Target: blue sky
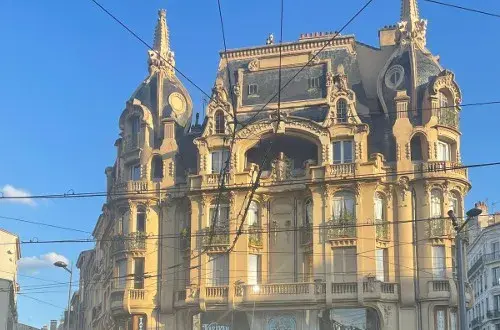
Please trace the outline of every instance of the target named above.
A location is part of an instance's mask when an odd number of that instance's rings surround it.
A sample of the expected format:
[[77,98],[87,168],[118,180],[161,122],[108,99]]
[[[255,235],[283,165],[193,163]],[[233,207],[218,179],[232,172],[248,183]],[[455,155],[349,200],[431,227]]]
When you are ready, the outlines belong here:
[[[118,119],[127,99],[147,74],[146,48],[96,7],[90,0],[71,1],[3,0],[0,4],[0,93],[1,105],[0,138],[3,154],[0,164],[0,188],[10,185],[34,194],[91,191],[105,190],[104,168],[113,163],[116,151],[113,145],[118,135]],[[500,19],[452,9],[420,1],[421,15],[428,20],[428,47],[435,54],[440,55],[443,66],[455,72],[466,103],[500,100],[497,79],[500,75],[500,66],[496,64],[500,47],[497,43]],[[102,4],[125,22],[139,35],[151,43],[158,8],[166,8],[177,66],[208,93],[212,86],[218,63],[218,51],[223,48],[216,1],[182,0],[160,1],[102,0]],[[264,44],[269,32],[279,33],[279,1],[259,0],[245,3],[238,1],[222,0],[228,48]],[[295,41],[301,33],[337,30],[364,4],[365,0],[285,0],[284,41]],[[37,200],[36,204],[0,203],[0,216],[17,217],[91,231],[100,212],[103,198],[86,199]],[[465,107],[462,112],[462,157],[465,164],[500,161],[498,150],[500,110],[498,106]],[[400,10],[400,0],[374,0],[368,9],[344,31],[355,34],[358,41],[378,46],[378,28],[398,22]],[[75,261],[80,251],[89,248],[89,244],[22,245],[22,256],[40,258],[33,266],[20,269],[20,274],[30,275],[53,281],[67,282],[68,278],[64,271],[48,266],[53,255],[39,257],[49,253],[57,253]],[[469,170],[473,188],[466,200],[469,206],[478,200],[500,201],[499,189],[495,184],[500,173],[499,166]],[[85,238],[85,234],[36,226],[0,219],[0,227],[18,233],[22,240],[36,239]],[[62,310],[20,296],[19,301],[20,321],[38,326],[60,316]],[[66,287],[57,287],[30,295],[64,308],[67,298]],[[500,13],[500,3],[495,0],[472,2],[465,0],[452,0],[456,4],[479,7],[484,10]],[[202,93],[186,82],[197,111],[201,111]],[[20,277],[21,287],[50,284],[37,279]]]

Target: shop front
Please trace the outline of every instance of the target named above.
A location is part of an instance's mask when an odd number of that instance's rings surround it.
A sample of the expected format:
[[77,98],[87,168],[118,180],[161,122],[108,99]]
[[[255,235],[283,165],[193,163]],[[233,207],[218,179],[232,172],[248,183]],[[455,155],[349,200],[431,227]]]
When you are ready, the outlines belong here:
[[319,322],[319,330],[380,330],[380,323],[378,315],[374,309],[368,308],[348,308],[344,309],[339,308],[324,310],[320,313]]

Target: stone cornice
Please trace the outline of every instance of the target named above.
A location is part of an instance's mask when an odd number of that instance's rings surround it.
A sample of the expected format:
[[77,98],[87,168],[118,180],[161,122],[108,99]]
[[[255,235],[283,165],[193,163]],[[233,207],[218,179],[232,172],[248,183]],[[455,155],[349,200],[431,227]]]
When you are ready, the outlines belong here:
[[[324,47],[332,47],[347,46],[351,52],[354,52],[355,44],[355,38],[352,36],[338,36],[333,39],[314,39],[303,41],[281,44],[281,54],[302,52]],[[279,44],[275,44],[271,45],[267,45],[242,49],[228,50],[227,53],[227,57],[231,59],[253,58],[255,56],[279,54],[280,50]],[[224,56],[225,52],[220,52],[221,59]]]

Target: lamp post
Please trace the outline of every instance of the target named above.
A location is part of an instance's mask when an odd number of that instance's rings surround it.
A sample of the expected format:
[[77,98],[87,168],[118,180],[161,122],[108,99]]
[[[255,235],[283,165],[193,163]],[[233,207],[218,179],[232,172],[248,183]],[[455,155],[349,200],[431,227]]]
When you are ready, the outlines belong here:
[[66,323],[67,321],[66,330],[70,330],[70,318],[71,298],[72,278],[73,272],[72,265],[72,263],[69,269],[68,266],[65,262],[61,261],[54,262],[54,266],[61,268],[62,268],[67,271],[70,275],[69,288],[68,297],[67,314],[67,318]]
[[448,211],[448,215],[451,220],[456,232],[455,242],[456,252],[457,267],[458,289],[459,318],[459,324],[460,330],[467,330],[466,321],[466,312],[465,289],[465,274],[464,269],[463,238],[461,232],[468,222],[473,218],[481,214],[482,210],[477,208],[473,208],[466,212],[467,217],[463,224],[459,225],[456,217],[454,214],[453,210]]

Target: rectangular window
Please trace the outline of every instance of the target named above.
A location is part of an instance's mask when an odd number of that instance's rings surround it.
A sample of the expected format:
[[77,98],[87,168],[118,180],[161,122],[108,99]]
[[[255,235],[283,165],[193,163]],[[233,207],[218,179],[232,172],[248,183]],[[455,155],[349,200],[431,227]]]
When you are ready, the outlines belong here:
[[446,275],[445,262],[445,247],[443,246],[433,246],[432,249],[432,260],[433,274],[435,279],[444,279]]
[[437,160],[442,161],[451,161],[451,149],[450,144],[440,141],[438,141],[437,144],[438,149],[437,152],[438,155]]
[[457,330],[457,313],[453,311],[451,312],[450,313],[450,330]]
[[495,286],[499,285],[500,283],[500,267],[494,267],[492,270],[492,285]]
[[251,96],[257,96],[258,94],[258,85],[256,84],[249,84],[248,87],[248,95]]
[[451,247],[451,256],[452,266],[453,278],[456,279],[457,279],[457,272],[456,255],[456,248],[453,244]]
[[500,243],[498,242],[494,242],[491,247],[492,247],[493,258],[495,258],[495,259],[500,257]]
[[251,254],[248,257],[248,284],[251,285],[255,285],[261,283],[261,255]]
[[[218,208],[215,205],[210,208],[209,217],[207,226],[211,226],[212,225],[212,221],[215,221],[215,227],[220,227],[224,228],[228,226],[229,224],[229,207],[228,205],[224,205],[220,204]],[[214,213],[217,211],[217,214]]]
[[130,168],[130,180],[135,181],[136,181],[140,180],[141,176],[141,174],[140,165],[138,164],[134,165],[133,164]]
[[357,264],[356,247],[347,247],[345,248],[335,248],[333,252],[333,272],[334,282],[355,282],[357,275]]
[[117,276],[116,284],[116,288],[120,289],[124,289],[126,284],[127,270],[127,261],[125,260],[118,260],[116,264],[116,278]]
[[320,87],[320,77],[313,77],[308,79],[309,85],[309,89],[315,89]]
[[136,231],[139,232],[145,232],[146,218],[146,212],[143,210],[138,210],[136,214]]
[[134,258],[134,289],[144,289],[144,258]]
[[131,134],[135,136],[139,134],[140,130],[140,118],[137,116],[135,116],[131,118]]
[[376,279],[383,282],[387,282],[388,280],[388,253],[387,249],[378,249],[374,252],[376,252]]
[[341,141],[337,141],[333,142],[333,163],[335,164],[348,163],[352,163],[353,161],[353,141],[351,140],[345,140]]
[[496,295],[493,297],[494,301],[494,310],[496,311],[500,311],[500,295]]
[[207,276],[206,278],[207,282],[207,286],[221,286],[228,285],[229,276],[228,257],[228,253],[223,253],[219,254],[212,254],[208,255],[209,261],[207,265]]
[[445,308],[436,308],[435,313],[435,319],[436,325],[435,329],[438,330],[445,330],[447,329],[446,310]]
[[211,156],[212,163],[211,165],[212,173],[217,174],[221,173],[224,169],[229,159],[229,150],[225,149],[221,149],[213,152],[212,153],[212,158]]

